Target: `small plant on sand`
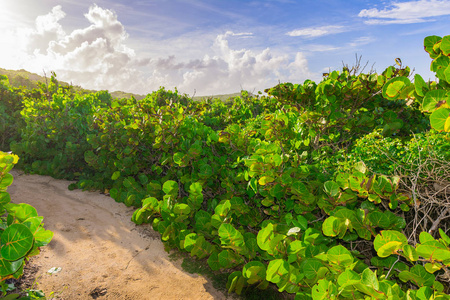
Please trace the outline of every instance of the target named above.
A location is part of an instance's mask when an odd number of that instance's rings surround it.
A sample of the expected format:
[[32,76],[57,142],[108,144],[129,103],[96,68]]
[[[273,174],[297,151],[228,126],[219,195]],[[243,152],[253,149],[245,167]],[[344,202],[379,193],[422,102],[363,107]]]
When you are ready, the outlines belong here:
[[11,199],[9,193],[5,190],[13,183],[13,177],[9,172],[18,161],[19,157],[9,153],[0,152],[0,284],[2,296],[5,296],[8,286],[5,281],[12,278],[17,279],[23,275],[24,266],[32,256],[38,255],[40,252],[39,248],[48,244],[51,240],[53,236],[53,232],[44,229],[43,224],[43,217],[38,216],[36,209],[30,205],[23,203],[17,204],[11,203]]

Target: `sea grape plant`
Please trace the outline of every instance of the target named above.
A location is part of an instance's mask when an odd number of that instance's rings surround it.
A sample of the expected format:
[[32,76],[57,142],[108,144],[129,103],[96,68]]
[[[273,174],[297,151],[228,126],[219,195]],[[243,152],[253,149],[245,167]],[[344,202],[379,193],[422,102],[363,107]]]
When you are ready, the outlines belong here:
[[[408,212],[413,204],[412,195],[399,190],[400,177],[378,174],[350,155],[364,150],[364,142],[376,133],[377,138],[395,138],[405,142],[429,129],[429,118],[422,114],[423,103],[418,101],[419,93],[435,89],[438,85],[426,85],[420,90],[409,81],[410,68],[388,67],[383,73],[356,74],[347,68],[331,72],[319,84],[307,79],[303,84],[282,83],[267,90],[268,96],[252,96],[244,92],[233,101],[225,103],[214,101],[195,102],[183,95],[162,88],[142,99],[112,99],[107,92],[84,95],[70,95],[53,84],[48,92],[26,100],[22,115],[26,124],[22,132],[22,140],[15,143],[13,148],[22,152],[36,172],[48,172],[58,176],[67,173],[79,180],[73,187],[106,191],[117,201],[137,208],[131,219],[138,224],[149,223],[159,232],[167,249],[177,248],[206,261],[212,270],[229,270],[228,290],[242,293],[251,285],[264,289],[270,286],[295,295],[297,299],[347,299],[364,298],[387,299],[444,299],[445,295],[438,280],[448,269],[445,231],[437,241],[423,235],[420,245],[409,246],[401,232],[406,228]],[[52,149],[52,156],[35,150],[44,146]],[[384,162],[383,170],[396,169],[388,162]],[[436,251],[430,254],[425,250],[430,244]]]
[[103,92],[92,93],[87,95],[72,94],[66,89],[58,88],[55,83],[50,85],[48,93],[38,89],[35,94],[25,95],[23,102],[23,108],[21,112],[22,119],[25,124],[21,130],[21,140],[11,143],[11,150],[22,158],[24,162],[31,166],[30,171],[37,172],[41,174],[52,175],[59,178],[64,177],[70,179],[83,172],[87,172],[86,164],[80,163],[84,161],[84,152],[90,148],[86,139],[87,135],[93,133],[90,129],[90,125],[93,121],[93,113],[100,107],[108,105],[111,100],[109,93]]
[[51,240],[53,236],[53,232],[44,229],[43,217],[38,216],[36,209],[30,205],[25,203],[16,204],[11,202],[10,196],[6,188],[11,185],[13,181],[13,177],[9,172],[18,161],[18,156],[0,151],[0,253],[0,285],[4,296],[7,287],[5,280],[12,278],[18,279],[23,275],[24,267],[30,257],[40,254],[39,248],[48,244]]
[[436,36],[429,36],[424,39],[424,48],[432,60],[430,67],[431,71],[435,72],[436,76],[440,82],[429,81],[428,84],[418,73],[414,77],[414,84],[406,77],[403,76],[389,80],[385,85],[383,89],[383,96],[389,99],[413,99],[420,104],[421,109],[425,112],[430,113],[430,121],[433,128],[439,131],[450,132],[450,35],[442,37]]
[[23,125],[23,120],[21,119],[20,112],[22,108],[23,94],[21,89],[12,87],[7,76],[5,75],[0,75],[0,148],[4,151],[9,150],[9,145],[13,140],[17,140],[19,136],[19,130]]

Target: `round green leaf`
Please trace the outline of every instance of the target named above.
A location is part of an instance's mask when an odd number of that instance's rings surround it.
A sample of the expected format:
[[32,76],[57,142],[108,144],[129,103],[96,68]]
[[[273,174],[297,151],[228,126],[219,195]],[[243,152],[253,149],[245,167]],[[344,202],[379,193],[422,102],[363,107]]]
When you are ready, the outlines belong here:
[[374,238],[374,247],[379,257],[386,257],[392,254],[397,252],[398,250],[402,249],[403,245],[407,245],[408,243],[407,239],[401,232],[390,230],[384,230]]
[[295,181],[291,186],[291,192],[296,195],[303,196],[308,195],[309,193],[309,191],[305,184],[301,183],[303,182]]
[[213,170],[211,166],[206,164],[202,164],[199,169],[199,173],[198,173],[200,177],[207,178],[213,175]]
[[35,246],[40,247],[47,245],[52,240],[53,236],[53,232],[49,230],[46,230],[42,227],[40,227],[34,234],[35,242]]
[[120,171],[115,171],[112,176],[111,179],[113,180],[117,180],[120,176]]
[[256,178],[252,178],[248,183],[247,189],[250,188],[255,192],[253,193],[257,193],[257,182]]
[[327,194],[332,197],[336,197],[339,193],[340,192],[340,188],[338,184],[336,182],[332,181],[328,181],[324,183],[324,189]]
[[441,270],[443,266],[441,264],[437,263],[426,263],[424,267],[425,267],[426,271],[432,274],[435,272]]
[[167,180],[163,185],[163,191],[168,195],[177,196],[179,190],[177,182],[176,182],[172,180]]
[[43,220],[43,217],[31,217],[33,218],[28,218],[23,224],[28,227],[33,234],[35,234],[39,228]]
[[302,215],[298,215],[297,218],[297,220],[294,220],[293,223],[296,226],[301,228],[299,229],[306,230],[308,227],[308,223],[307,219],[303,216]]
[[402,243],[397,241],[391,241],[386,243],[377,250],[377,255],[382,258],[390,256],[392,254],[397,253],[398,250],[402,248]]
[[184,154],[179,152],[178,152],[173,155],[173,159],[176,164],[180,165],[182,164],[182,160],[184,156]]
[[113,188],[109,191],[111,198],[112,198],[117,201],[118,201],[119,192],[118,189],[114,188]]
[[9,203],[10,203],[11,199],[9,193],[7,192],[0,191],[0,206],[5,205]]
[[420,287],[425,286],[432,286],[435,280],[435,276],[427,272],[425,268],[421,265],[415,265],[409,270],[411,271],[403,271],[398,274],[398,277],[404,282],[410,281],[416,285]]
[[251,261],[244,266],[242,271],[243,275],[247,280],[248,284],[253,284],[266,279],[266,268],[264,264],[258,261]]
[[285,276],[289,274],[289,263],[287,262],[282,259],[271,260],[267,268],[266,279],[267,280],[273,283],[277,283],[281,281],[283,276]]
[[218,252],[216,251],[214,251],[210,256],[207,261],[208,264],[213,271],[215,271],[219,270],[221,266],[220,265],[219,261]]
[[443,131],[450,132],[450,109],[448,108],[440,108],[433,112],[431,116],[430,117],[431,126],[435,129],[439,131]]
[[323,264],[317,259],[307,259],[302,265],[302,269],[304,274],[307,279],[313,279],[318,277],[319,270],[323,267]]
[[38,215],[36,209],[32,206],[28,204],[24,203],[20,203],[22,204],[8,204],[7,211],[14,215],[19,221],[23,222],[27,219],[33,217],[37,217]]
[[14,273],[23,265],[24,258],[21,258],[15,261],[9,261],[3,258],[0,258],[0,277],[5,277]]
[[354,271],[349,269],[345,269],[347,270],[345,271],[339,275],[338,279],[338,283],[341,287],[342,286],[357,282],[358,281],[361,279],[360,275]]
[[444,71],[444,75],[445,79],[449,84],[450,82],[450,65],[448,65]]
[[382,212],[376,211],[368,214],[367,217],[373,225],[377,227],[386,228],[390,226],[390,221],[388,217],[384,214]]
[[438,78],[441,79],[444,77],[442,76],[444,71],[448,66],[450,63],[450,59],[446,56],[442,56],[442,55],[438,57],[431,63],[430,69],[435,72]]
[[13,180],[13,176],[9,173],[7,173],[1,178],[0,183],[0,188],[3,189],[4,189],[12,184]]
[[270,183],[274,181],[274,178],[269,176],[264,176],[260,178],[258,182],[261,185],[267,185],[265,184]]
[[446,101],[447,99],[446,91],[444,90],[432,90],[434,91],[429,91],[425,96],[422,103],[422,110],[426,111],[431,112],[435,111],[439,106],[440,104],[438,103],[442,103]]
[[[363,161],[361,161],[357,162],[354,166],[354,169],[364,174],[366,173],[367,169],[367,167]],[[396,114],[395,113],[390,115],[391,118],[396,118]],[[388,113],[384,114],[387,115],[387,114]]]
[[379,290],[379,284],[378,279],[376,275],[377,274],[373,272],[368,268],[367,268],[362,272],[361,277],[361,283],[366,286],[373,288],[375,290]]
[[337,218],[333,216],[329,216],[323,223],[322,226],[322,230],[325,236],[336,236],[339,234],[340,228],[340,220]]
[[450,259],[450,252],[444,245],[437,241],[429,241],[418,245],[416,248],[418,255],[419,255],[426,259],[431,259],[443,261],[449,261]]
[[222,245],[226,246],[239,252],[243,250],[245,248],[245,244],[243,235],[230,224],[226,223],[224,223],[219,227],[218,232]]
[[443,38],[433,35],[435,36],[429,36],[424,39],[424,45],[425,51],[429,53],[430,57],[433,59],[434,59],[441,53],[436,53],[433,48],[434,48],[435,44],[439,42]]
[[190,188],[190,193],[193,194],[201,194],[202,192],[202,187],[201,183],[197,182],[191,184],[189,190]]
[[31,248],[33,244],[33,235],[29,228],[22,224],[14,224],[5,229],[1,237],[1,244],[2,246],[0,252],[3,258],[10,261],[15,261],[26,255]]
[[178,215],[188,215],[191,211],[191,207],[190,209],[189,205],[182,203],[176,203],[174,207],[173,212]]
[[313,286],[311,296],[312,294],[312,299],[331,299],[332,295],[336,295],[337,289],[336,285],[329,281],[325,279],[320,279],[317,284]]
[[387,99],[394,100],[398,99],[398,98],[403,90],[411,84],[410,80],[406,77],[400,76],[402,77],[396,77],[391,79],[387,82],[386,83],[383,88],[383,96]]
[[271,188],[270,193],[273,197],[275,197],[280,200],[283,199],[283,198],[285,194],[284,188],[281,184],[277,183]]
[[450,54],[450,35],[448,35],[443,37],[441,43],[440,48],[442,52],[445,56],[449,56]]
[[219,263],[222,268],[231,268],[239,264],[243,263],[243,260],[241,256],[237,253],[231,250],[222,250],[218,255]]
[[258,232],[257,239],[257,243],[259,247],[263,250],[267,251],[269,249],[270,245],[270,241],[274,238],[273,225],[274,224],[269,223],[269,224]]
[[196,243],[196,239],[197,241],[198,235],[195,233],[190,233],[185,237],[184,246],[185,250],[190,252]]
[[328,250],[327,254],[327,258],[329,262],[339,265],[343,266],[347,266],[353,263],[354,258],[353,257],[349,250],[348,250],[343,246],[341,245],[337,245]]
[[288,249],[287,247],[288,254],[295,254],[302,250],[306,248],[306,244],[304,242],[297,240],[295,240],[289,244]]
[[424,97],[426,92],[428,89],[428,87],[426,83],[422,77],[418,74],[416,74],[414,78],[414,83],[416,92],[419,96]]
[[435,240],[431,234],[425,231],[422,231],[419,236],[419,239],[420,243],[424,244],[425,243],[431,241],[435,241]]

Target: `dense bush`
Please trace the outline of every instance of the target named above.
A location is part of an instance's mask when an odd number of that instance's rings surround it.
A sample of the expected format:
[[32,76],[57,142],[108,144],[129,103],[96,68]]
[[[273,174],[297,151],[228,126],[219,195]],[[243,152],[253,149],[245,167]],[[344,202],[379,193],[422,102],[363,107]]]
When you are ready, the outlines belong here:
[[384,137],[379,129],[356,140],[354,145],[348,153],[342,153],[346,158],[346,162],[341,162],[341,169],[344,169],[350,165],[359,161],[363,161],[372,173],[378,174],[393,175],[403,166],[418,165],[418,161],[423,161],[432,156],[436,156],[443,161],[450,161],[450,134],[443,132],[437,132],[433,130],[423,133],[419,133],[411,136],[408,140],[395,137]]
[[95,111],[111,104],[111,96],[106,92],[98,92],[94,94],[82,95],[74,94],[69,90],[58,86],[56,79],[53,75],[52,80],[49,88],[39,90],[25,96],[23,100],[23,107],[21,114],[24,125],[21,129],[19,140],[11,143],[11,149],[20,156],[31,171],[54,176],[58,178],[71,178],[82,173],[86,168],[84,162],[84,152],[90,148],[85,136],[96,132],[91,130]]
[[0,150],[8,151],[11,142],[19,139],[19,128],[23,126],[23,121],[20,115],[20,112],[23,107],[22,100],[23,102],[23,95],[21,89],[14,88],[10,85],[7,76],[3,75],[0,75]]
[[[138,224],[149,223],[159,232],[167,248],[177,248],[206,261],[213,270],[230,269],[228,289],[240,293],[252,285],[262,289],[276,286],[280,292],[295,294],[297,299],[349,299],[369,297],[379,299],[446,299],[443,283],[449,283],[450,253],[448,231],[448,163],[450,155],[448,134],[430,130],[430,117],[423,113],[431,102],[427,93],[448,88],[444,83],[424,85],[416,75],[416,84],[411,84],[409,67],[388,67],[382,74],[364,74],[348,68],[332,72],[319,83],[308,80],[301,84],[283,83],[266,90],[269,96],[251,96],[245,92],[228,104],[216,101],[195,102],[183,95],[162,88],[142,99],[113,99],[105,92],[80,96],[58,88],[56,78],[38,94],[25,98],[21,115],[25,123],[19,139],[11,147],[25,157],[26,166],[36,172],[77,178],[79,182],[71,187],[106,190],[115,200],[137,208],[131,219]],[[446,39],[426,38],[426,46],[431,40],[445,45]],[[446,125],[436,127],[436,118],[431,115],[431,125],[442,131]],[[446,55],[448,49],[441,46],[441,55]],[[447,108],[440,104],[436,112]],[[426,194],[433,186],[433,195]]]

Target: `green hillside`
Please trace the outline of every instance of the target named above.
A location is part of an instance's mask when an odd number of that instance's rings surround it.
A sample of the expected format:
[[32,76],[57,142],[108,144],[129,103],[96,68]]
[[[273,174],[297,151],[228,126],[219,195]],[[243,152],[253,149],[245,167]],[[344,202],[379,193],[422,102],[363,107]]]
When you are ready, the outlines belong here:
[[[45,83],[50,80],[51,73],[47,75],[50,77],[41,76],[35,73],[32,73],[23,69],[19,70],[9,70],[0,68],[0,75],[4,75],[8,76],[10,84],[14,87],[24,87],[31,90],[31,89],[38,88],[38,82],[42,82]],[[133,96],[139,100],[144,99],[145,95],[124,92],[122,91],[115,91],[110,93],[113,98],[125,98],[129,99]],[[96,91],[85,89],[80,86],[75,86],[71,85],[74,91],[84,94],[94,92]],[[68,86],[72,84],[62,81],[58,81],[60,85],[64,86]]]
[[[35,73],[32,73],[23,69],[17,70],[9,70],[0,68],[0,75],[4,75],[8,76],[10,83],[13,87],[24,87],[28,89],[38,88],[38,82],[44,82],[49,81],[50,74],[48,74],[49,77],[42,76]],[[193,101],[199,101],[207,99],[219,99],[222,101],[226,101],[232,98],[236,97],[240,95],[240,93],[232,93],[230,94],[222,94],[206,96],[197,96],[193,97]],[[130,99],[132,96],[138,100],[144,99],[145,95],[138,94],[121,91],[115,91],[110,93],[113,98],[119,98],[117,99],[125,98]],[[87,93],[96,92],[93,90],[89,90],[84,88],[80,86],[72,86],[75,91],[83,94]],[[72,84],[62,81],[57,81],[63,86],[68,86]]]

